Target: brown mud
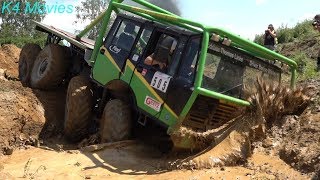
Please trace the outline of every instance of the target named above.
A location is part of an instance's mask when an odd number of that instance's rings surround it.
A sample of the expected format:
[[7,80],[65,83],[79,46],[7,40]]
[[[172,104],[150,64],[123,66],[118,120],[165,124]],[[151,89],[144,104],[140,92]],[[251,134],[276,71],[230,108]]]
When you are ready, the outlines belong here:
[[245,110],[244,111],[242,116],[235,118],[228,129],[227,136],[220,139],[216,138],[222,135],[220,134],[217,135],[217,131],[213,129],[202,133],[193,131],[184,127],[179,127],[173,135],[173,140],[177,140],[180,137],[186,137],[193,139],[193,147],[202,148],[200,153],[198,153],[181,161],[178,161],[177,167],[181,167],[195,169],[210,168],[220,166],[228,166],[240,164],[246,161],[251,154],[251,143],[262,140],[267,137],[267,130],[276,125],[283,124],[282,119],[285,115],[300,115],[306,108],[310,102],[310,93],[313,88],[307,86],[303,88],[301,87],[294,90],[279,86],[275,87],[258,79],[256,82],[256,87],[254,91],[246,94],[252,94],[248,98],[252,105]]
[[54,137],[61,132],[64,114],[64,108],[65,94],[63,89],[52,92],[46,92],[23,87],[18,80],[18,65],[20,49],[13,45],[4,45],[0,47],[0,68],[3,74],[0,74],[0,140],[0,154],[11,154],[14,149],[19,148],[27,148],[27,145],[38,146],[42,143],[47,143],[39,140],[39,137],[46,140],[51,137]]

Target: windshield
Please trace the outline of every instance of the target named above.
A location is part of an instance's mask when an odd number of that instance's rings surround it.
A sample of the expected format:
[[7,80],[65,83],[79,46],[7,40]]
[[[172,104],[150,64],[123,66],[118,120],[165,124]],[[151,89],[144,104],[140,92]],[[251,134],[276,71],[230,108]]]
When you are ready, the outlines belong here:
[[206,62],[204,69],[204,74],[202,83],[202,87],[220,93],[234,97],[243,99],[243,87],[245,86],[247,89],[254,90],[254,83],[258,77],[279,83],[281,76],[281,69],[267,62],[250,55],[238,49],[220,44],[213,41],[210,41],[207,53]]

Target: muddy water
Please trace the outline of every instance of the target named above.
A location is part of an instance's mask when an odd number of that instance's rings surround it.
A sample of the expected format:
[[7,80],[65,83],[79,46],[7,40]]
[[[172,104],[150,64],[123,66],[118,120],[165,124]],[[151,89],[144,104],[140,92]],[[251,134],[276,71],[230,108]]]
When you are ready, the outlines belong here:
[[195,155],[182,160],[180,165],[184,168],[191,169],[202,169],[204,168],[209,169],[214,167],[229,166],[236,165],[241,162],[247,159],[247,157],[251,154],[250,143],[249,139],[247,134],[236,132],[238,131],[232,131],[222,142],[215,146],[210,146],[201,152]]
[[252,105],[253,106],[248,107],[243,116],[234,119],[235,123],[229,127],[227,132],[223,132],[219,134],[216,133],[220,131],[211,130],[202,133],[200,132],[195,132],[190,129],[183,127],[179,127],[177,131],[172,135],[172,139],[177,141],[182,137],[187,136],[193,139],[194,144],[193,145],[194,149],[198,149],[202,150],[200,153],[175,162],[173,165],[180,168],[197,169],[210,168],[220,166],[226,166],[235,165],[246,161],[251,154],[251,142],[254,141],[261,140],[266,137],[266,130],[276,124],[281,123],[281,120],[284,115],[302,113],[307,106],[310,99],[308,95],[308,88],[300,88],[293,90],[281,86],[274,87],[258,79],[256,83],[256,89],[254,93],[246,93],[252,95],[248,98]]

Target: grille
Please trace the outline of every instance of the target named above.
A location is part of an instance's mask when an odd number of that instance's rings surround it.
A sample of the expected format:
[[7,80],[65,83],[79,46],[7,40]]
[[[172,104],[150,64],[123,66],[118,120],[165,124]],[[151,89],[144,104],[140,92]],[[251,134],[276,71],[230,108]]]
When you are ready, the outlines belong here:
[[186,120],[183,123],[183,125],[197,131],[206,131],[210,129],[214,129],[219,127],[223,125],[233,118],[237,116],[238,108],[235,106],[230,105],[225,103],[219,102],[219,100],[210,98],[203,96],[198,96],[190,111],[187,116]]

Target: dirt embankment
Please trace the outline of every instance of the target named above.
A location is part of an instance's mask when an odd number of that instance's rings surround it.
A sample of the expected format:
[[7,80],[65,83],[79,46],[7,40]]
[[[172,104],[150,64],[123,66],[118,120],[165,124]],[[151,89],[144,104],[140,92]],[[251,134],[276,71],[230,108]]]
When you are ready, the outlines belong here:
[[24,87],[21,84],[18,80],[18,64],[20,52],[20,49],[13,45],[4,45],[0,47],[0,154],[11,154],[15,148],[25,148],[29,145],[37,146],[41,145],[38,139],[40,134],[44,137],[50,137],[53,131],[55,131],[62,126],[55,122],[60,122],[63,117],[61,112],[64,108],[64,94],[62,90],[55,92],[43,92]]
[[[0,48],[0,69],[5,69],[4,78],[0,79],[0,153],[13,154],[9,156],[0,156],[0,177],[15,178],[42,178],[51,177],[81,179],[86,178],[140,178],[179,179],[187,177],[191,179],[219,179],[223,178],[230,179],[299,179],[318,178],[319,173],[320,141],[320,95],[318,91],[320,87],[320,81],[305,82],[304,86],[311,85],[315,86],[311,105],[301,115],[287,116],[280,120],[278,124],[270,128],[265,139],[255,142],[251,147],[253,154],[247,159],[243,159],[234,163],[229,167],[224,166],[190,171],[177,169],[172,171],[169,164],[174,160],[171,155],[165,155],[152,148],[140,143],[132,142],[125,143],[121,146],[113,144],[104,149],[93,152],[74,150],[68,150],[69,145],[61,141],[60,132],[62,128],[64,109],[65,89],[52,92],[45,92],[23,87],[17,79],[18,75],[18,60],[20,49],[10,45],[5,45]],[[220,155],[227,147],[222,144],[215,149],[221,149],[215,153]],[[40,146],[40,149],[29,146]],[[42,141],[37,140],[40,136]]]
[[311,37],[307,39],[299,41],[289,42],[291,43],[281,44],[279,45],[279,49],[280,53],[288,57],[292,56],[293,55],[298,52],[302,52],[305,54],[310,58],[316,60],[320,47],[320,36],[314,36],[316,37]]
[[1,46],[0,47],[0,67],[1,69],[5,69],[7,70],[6,74],[9,76],[16,78],[18,77],[18,64],[20,52],[21,50],[17,47],[13,45],[3,45]]
[[314,176],[320,177],[320,90],[320,80],[311,80],[302,84],[313,86],[314,89],[310,106],[299,116],[287,116],[283,118],[282,122],[279,126],[275,126],[270,130],[269,135],[270,139],[276,144],[280,145],[279,148],[275,148],[278,152],[280,158],[293,167],[297,169],[303,173],[312,173],[316,175]]
[[[40,132],[45,121],[44,110],[41,104],[33,93],[31,89],[22,87],[20,82],[12,80],[18,79],[18,62],[20,51],[20,49],[13,45],[4,45],[0,47],[0,68],[2,72],[0,80],[0,148],[0,154],[11,154],[14,148],[30,145],[37,143],[36,140]],[[7,80],[11,78],[11,82]]]

